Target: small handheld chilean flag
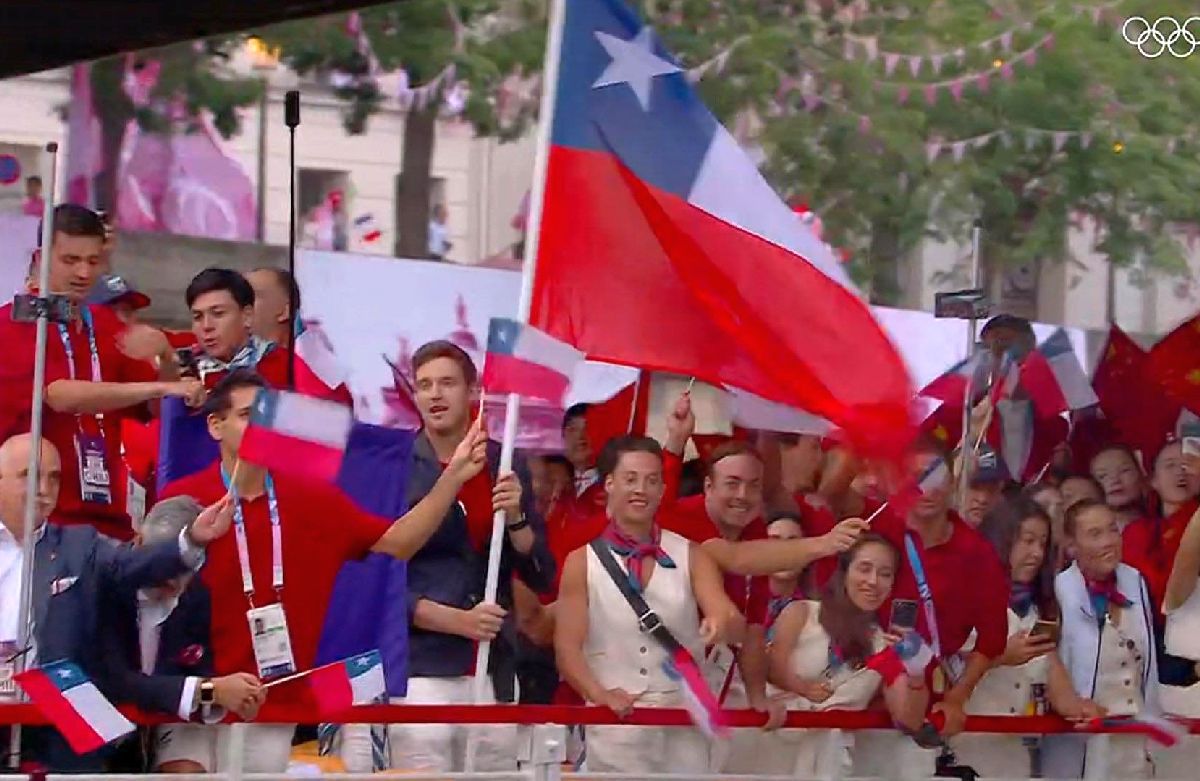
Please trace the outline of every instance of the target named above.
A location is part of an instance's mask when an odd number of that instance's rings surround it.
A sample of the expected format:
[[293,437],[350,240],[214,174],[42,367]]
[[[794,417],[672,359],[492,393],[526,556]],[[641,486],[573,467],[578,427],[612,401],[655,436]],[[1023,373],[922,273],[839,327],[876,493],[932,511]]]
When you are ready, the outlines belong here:
[[671,659],[663,663],[664,670],[669,677],[681,681],[686,709],[697,727],[708,737],[726,737],[729,731],[728,722],[720,708],[718,701],[709,687],[699,666],[691,654],[681,646],[676,648]]
[[559,405],[563,404],[576,366],[584,360],[584,354],[575,348],[523,323],[508,318],[493,318],[490,322],[486,356],[482,384],[489,393],[510,393],[543,400]]
[[377,224],[372,213],[366,213],[354,219],[354,226],[361,240],[366,243],[373,243],[381,238],[382,233]]
[[317,668],[309,676],[309,682],[317,699],[322,717],[337,714],[353,706],[374,703],[385,694],[385,680],[381,654],[377,649]]
[[1158,745],[1169,748],[1176,746],[1188,733],[1186,725],[1163,715],[1152,714],[1147,712],[1132,716],[1117,716],[1092,719],[1086,725],[1092,728],[1102,728],[1113,733],[1143,735]]
[[343,405],[295,393],[264,388],[259,390],[252,408],[251,417],[239,450],[239,456],[250,463],[297,476],[331,482],[336,480],[353,423],[353,412]]
[[18,674],[15,678],[25,692],[58,730],[77,754],[90,753],[119,738],[134,731],[134,727],[103,695],[75,663],[68,661],[59,661]]

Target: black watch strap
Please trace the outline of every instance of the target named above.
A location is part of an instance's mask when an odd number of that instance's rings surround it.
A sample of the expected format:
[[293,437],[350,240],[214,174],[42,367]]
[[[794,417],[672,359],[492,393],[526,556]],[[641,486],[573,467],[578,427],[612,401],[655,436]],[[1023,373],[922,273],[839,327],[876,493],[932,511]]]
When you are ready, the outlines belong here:
[[530,526],[530,522],[523,513],[518,521],[514,523],[506,525],[506,529],[511,532],[519,531]]

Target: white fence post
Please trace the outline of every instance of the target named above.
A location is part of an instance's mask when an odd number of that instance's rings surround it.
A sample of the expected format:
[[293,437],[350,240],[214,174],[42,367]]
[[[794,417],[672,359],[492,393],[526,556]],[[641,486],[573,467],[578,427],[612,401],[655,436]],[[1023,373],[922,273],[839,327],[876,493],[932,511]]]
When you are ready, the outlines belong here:
[[520,726],[518,733],[518,760],[523,770],[528,771],[531,781],[559,781],[561,776],[561,766],[566,757],[566,729],[563,725],[541,724]]
[[1111,734],[1102,733],[1091,736],[1086,742],[1085,749],[1085,771],[1084,778],[1088,781],[1108,781],[1110,775],[1109,771],[1111,747]]
[[230,732],[227,750],[225,774],[227,781],[241,781],[244,773],[245,746],[247,725],[242,723],[232,723],[230,727]]
[[839,728],[827,729],[820,748],[820,759],[817,766],[821,768],[820,777],[822,781],[841,781],[844,777],[843,757],[845,741],[843,731]]

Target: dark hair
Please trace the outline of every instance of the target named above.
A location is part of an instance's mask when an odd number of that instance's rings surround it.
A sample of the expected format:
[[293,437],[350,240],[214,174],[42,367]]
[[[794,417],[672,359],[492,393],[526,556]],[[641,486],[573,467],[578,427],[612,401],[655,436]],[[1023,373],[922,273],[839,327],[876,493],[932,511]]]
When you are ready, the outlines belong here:
[[716,447],[711,453],[708,460],[707,477],[713,477],[715,472],[715,466],[724,459],[742,455],[749,455],[762,464],[763,460],[761,455],[753,445],[743,440],[729,440]]
[[24,180],[28,183],[33,183],[42,184],[42,178],[38,175],[30,175]]
[[203,410],[206,415],[222,415],[228,412],[232,406],[232,393],[236,390],[252,387],[260,389],[269,387],[264,378],[252,369],[246,368],[239,368],[231,371],[217,383],[210,392],[204,405]]
[[1140,473],[1144,473],[1144,468],[1134,449],[1120,442],[1110,442],[1095,451],[1092,455],[1088,465],[1090,472],[1096,460],[1102,455],[1109,452],[1120,452],[1126,455],[1138,469]]
[[467,353],[460,347],[447,340],[436,340],[422,345],[413,355],[411,361],[411,368],[414,380],[416,375],[420,368],[436,359],[443,358],[449,359],[458,365],[468,386],[474,386],[478,379],[478,373],[475,365]]
[[1076,532],[1076,527],[1080,516],[1088,511],[1100,508],[1107,510],[1111,512],[1111,508],[1104,502],[1090,499],[1083,499],[1066,509],[1064,516],[1064,533],[1069,537],[1074,537]]
[[678,498],[700,495],[704,490],[704,481],[706,472],[704,463],[698,458],[694,458],[683,463],[681,467],[678,490]]
[[[103,240],[107,234],[103,221],[96,212],[86,207],[75,204],[59,204],[53,210],[53,227],[55,234],[61,233],[73,237],[91,237]],[[39,247],[41,240],[42,224],[39,219],[38,234]]]
[[993,547],[1006,571],[1011,575],[1011,553],[1019,537],[1021,524],[1027,519],[1035,518],[1045,522],[1048,534],[1047,544],[1042,563],[1031,584],[1034,590],[1034,600],[1043,619],[1055,613],[1053,590],[1055,542],[1052,538],[1054,526],[1048,514],[1033,500],[1024,496],[1013,496],[1001,501],[986,514],[978,530]]
[[197,274],[188,285],[185,292],[185,302],[190,309],[196,300],[204,294],[220,291],[227,291],[240,308],[252,307],[255,302],[255,295],[252,287],[241,273],[228,268],[210,267]]
[[873,654],[873,639],[878,617],[873,613],[861,610],[851,600],[846,590],[846,579],[848,571],[858,552],[867,545],[876,544],[886,547],[891,553],[895,564],[899,564],[898,554],[895,547],[885,538],[873,533],[866,533],[859,538],[851,548],[838,556],[838,568],[821,592],[819,622],[830,638],[831,646],[839,649],[844,662],[853,667],[861,665]]
[[288,294],[291,307],[291,314],[293,319],[301,308],[301,291],[293,275],[286,269],[268,266],[254,268],[254,272],[268,272],[274,275],[279,286]]
[[551,466],[557,466],[565,469],[572,480],[574,480],[575,473],[574,466],[570,460],[563,455],[559,454],[549,454],[542,457],[542,461],[547,468]]
[[[1072,473],[1063,478],[1059,486],[1060,492],[1063,485],[1070,480],[1081,480],[1090,484],[1098,496],[1103,497],[1104,495],[1103,487],[1094,478],[1087,474]],[[1064,497],[1064,511],[1070,508],[1066,506]]]
[[767,522],[767,528],[779,521],[790,521],[795,523],[803,528],[804,522],[803,515],[796,511],[784,509],[774,511],[769,514]]
[[996,329],[1003,328],[1013,331],[1028,339],[1037,339],[1028,319],[1009,314],[999,314],[987,320],[980,332],[981,338]]
[[600,447],[596,457],[596,467],[599,478],[602,480],[614,471],[616,462],[616,457],[615,448],[616,438],[610,438]]
[[567,408],[563,415],[562,425],[563,431],[575,418],[585,418],[588,410],[590,409],[590,405],[586,403],[576,403]]
[[625,435],[612,439],[605,447],[611,451],[612,460],[610,472],[615,470],[621,457],[628,453],[647,453],[653,455],[661,461],[663,460],[663,452],[661,446],[654,438],[638,435]]

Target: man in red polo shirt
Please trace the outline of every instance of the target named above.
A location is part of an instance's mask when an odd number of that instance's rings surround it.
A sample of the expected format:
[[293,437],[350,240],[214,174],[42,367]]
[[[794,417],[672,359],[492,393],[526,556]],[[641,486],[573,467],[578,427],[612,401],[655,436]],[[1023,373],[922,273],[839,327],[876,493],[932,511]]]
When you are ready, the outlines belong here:
[[185,299],[191,315],[192,328],[199,350],[196,367],[201,380],[210,389],[233,369],[251,368],[273,387],[287,387],[287,357],[286,348],[252,334],[255,299],[254,289],[243,275],[231,269],[213,267],[203,270],[192,279],[185,292]]
[[[1009,590],[1007,573],[989,542],[950,509],[952,486],[948,475],[940,485],[925,485],[920,497],[910,503],[904,516],[885,508],[872,524],[872,530],[888,539],[899,550],[900,562],[891,598],[916,600],[920,605],[917,629],[931,645],[938,659],[932,672],[933,693],[941,699],[934,709],[944,714],[946,737],[959,733],[964,725],[963,707],[994,659],[1004,652],[1007,641],[1007,613]],[[921,445],[909,460],[910,475],[915,482],[943,455],[933,446]],[[931,604],[922,600],[919,578],[923,575],[928,587]],[[973,630],[978,636],[971,652],[961,652]],[[890,614],[890,603],[882,608],[881,614]]]
[[[401,518],[389,524],[362,511],[333,486],[270,473],[262,467],[239,459],[238,450],[257,394],[267,383],[248,369],[240,369],[230,373],[211,393],[207,403],[209,431],[220,447],[220,461],[205,470],[166,487],[164,498],[187,495],[206,505],[230,492],[235,497],[234,530],[210,546],[201,576],[211,595],[213,662],[218,676],[247,671],[267,681],[312,668],[327,605],[341,564],[375,551],[407,560],[436,530],[461,490],[485,465],[487,440],[479,419],[471,426],[430,491]],[[260,727],[247,741],[248,759],[258,771],[280,773],[286,768],[294,727]],[[305,705],[306,686],[272,690],[273,699],[294,696]],[[198,738],[219,741],[226,739],[219,728]],[[204,747],[186,752],[188,756],[205,757]],[[273,550],[281,550],[281,560],[276,561]]]
[[[56,206],[49,264],[49,291],[66,296],[74,305],[70,324],[49,324],[46,348],[46,376],[44,434],[64,457],[61,498],[51,520],[64,525],[90,524],[105,534],[125,541],[133,536],[127,504],[127,479],[120,452],[122,419],[135,407],[169,396],[179,396],[192,403],[200,403],[203,390],[194,381],[163,378],[177,377],[173,352],[157,332],[147,326],[124,327],[109,309],[84,303],[105,266],[102,255],[105,228],[98,214],[79,205]],[[0,309],[0,440],[30,430],[36,324],[14,321],[11,302]],[[40,252],[35,255],[32,275],[37,279]],[[158,359],[161,371],[156,371],[150,360]]]

